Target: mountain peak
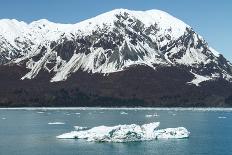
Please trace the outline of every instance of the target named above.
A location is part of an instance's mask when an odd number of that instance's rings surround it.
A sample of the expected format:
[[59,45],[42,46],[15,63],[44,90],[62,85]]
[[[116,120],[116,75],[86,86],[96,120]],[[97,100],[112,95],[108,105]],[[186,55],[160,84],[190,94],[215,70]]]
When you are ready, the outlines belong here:
[[[189,26],[180,20],[169,14],[163,11],[158,10],[136,11],[124,9],[116,9],[75,24],[59,24],[43,19],[27,24],[22,23],[20,24],[16,21],[11,21],[11,26],[7,26],[0,25],[0,27],[6,27],[6,33],[2,34],[2,52],[0,52],[3,58],[2,62],[24,63],[30,71],[21,79],[30,79],[36,77],[40,70],[45,70],[54,75],[51,81],[60,81],[65,80],[73,73],[79,70],[95,73],[100,73],[107,74],[122,71],[135,65],[145,65],[155,69],[164,66],[177,66],[188,69],[190,73],[197,78],[206,79],[226,78],[227,80],[231,79],[232,71],[231,66],[224,57],[219,57],[219,54],[209,46],[206,41]],[[200,83],[203,80],[194,80]]]

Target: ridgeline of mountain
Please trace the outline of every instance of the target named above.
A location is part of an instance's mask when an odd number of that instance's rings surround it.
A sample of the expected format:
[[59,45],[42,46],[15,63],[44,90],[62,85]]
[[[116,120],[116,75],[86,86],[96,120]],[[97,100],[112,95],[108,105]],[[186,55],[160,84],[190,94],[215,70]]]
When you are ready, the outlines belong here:
[[162,11],[157,10],[141,11],[132,11],[124,9],[118,9],[103,14],[76,24],[59,24],[48,21],[44,19],[29,24],[15,20],[4,19],[0,20],[0,106],[232,106],[232,64],[216,51],[198,34],[188,25],[176,18]]

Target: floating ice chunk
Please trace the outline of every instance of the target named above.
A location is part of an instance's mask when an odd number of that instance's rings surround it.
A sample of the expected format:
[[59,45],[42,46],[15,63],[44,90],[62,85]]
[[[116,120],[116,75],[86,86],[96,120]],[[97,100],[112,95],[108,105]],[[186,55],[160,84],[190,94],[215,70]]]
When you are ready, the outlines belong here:
[[160,115],[156,114],[150,115],[149,113],[149,115],[146,115],[144,116],[148,118],[153,117],[158,117]]
[[87,141],[104,142],[122,142],[139,141],[143,141],[159,139],[179,138],[188,138],[190,133],[188,130],[183,127],[173,128],[171,128],[156,130],[160,123],[158,122],[152,122],[154,123],[145,124],[140,126],[140,125],[133,124],[129,125],[119,125],[111,127],[107,126],[100,126],[92,128],[88,130],[78,131],[73,131],[69,133],[65,133],[61,135],[57,136],[57,138],[62,139],[86,139]]
[[3,117],[2,120],[5,120],[7,118]]
[[40,111],[36,112],[39,114],[45,113],[46,112]]
[[52,125],[64,125],[66,123],[62,122],[50,122],[47,124]]
[[145,115],[145,117],[149,117],[148,118],[153,116],[151,115]]
[[86,127],[78,126],[74,126],[74,127],[77,131],[89,129]]
[[119,113],[122,115],[127,115],[128,113],[123,111]]
[[228,117],[222,116],[217,117],[220,119],[226,119]]
[[177,127],[179,128],[171,128],[163,129],[155,131],[156,138],[159,139],[179,139],[188,138],[190,133],[191,132],[188,132],[186,128],[182,127]]
[[75,113],[76,115],[80,115],[80,113]]

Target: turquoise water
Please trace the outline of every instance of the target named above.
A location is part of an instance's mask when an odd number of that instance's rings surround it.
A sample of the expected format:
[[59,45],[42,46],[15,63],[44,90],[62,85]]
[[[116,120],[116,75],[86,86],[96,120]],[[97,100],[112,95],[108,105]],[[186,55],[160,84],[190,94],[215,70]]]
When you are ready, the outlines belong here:
[[[180,109],[102,109],[85,109],[54,109],[50,110],[40,109],[13,109],[15,110],[0,109],[0,155],[99,155],[151,155],[166,155],[171,154],[176,155],[189,155],[194,154],[199,155],[203,155],[207,154],[212,155],[228,155],[232,154],[232,111],[220,109],[208,111],[201,109],[198,110]],[[56,139],[56,136],[66,132],[69,132],[74,130],[73,126],[86,126],[90,128],[101,125],[105,125],[112,126],[120,124],[143,124],[158,121],[161,123],[160,128],[177,127],[184,126],[191,132],[190,139],[160,140],[124,143],[102,143],[88,142],[84,140],[66,140]],[[60,125],[49,125],[48,122],[62,122],[66,124]],[[144,117],[147,115],[156,113],[159,117]],[[125,112],[129,114],[122,115],[121,112]]]

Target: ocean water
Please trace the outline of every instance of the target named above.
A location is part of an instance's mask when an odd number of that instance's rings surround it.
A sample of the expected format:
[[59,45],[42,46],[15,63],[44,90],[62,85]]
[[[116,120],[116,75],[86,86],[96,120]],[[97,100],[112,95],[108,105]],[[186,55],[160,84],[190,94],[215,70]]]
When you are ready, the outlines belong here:
[[[28,109],[0,109],[0,155],[157,155],[213,155],[232,155],[232,109],[184,109],[180,108],[168,109],[164,108],[148,109],[144,108],[130,109],[109,109],[91,108],[69,109],[40,109],[32,108]],[[84,140],[77,140],[71,139],[67,140],[61,139],[57,139],[56,136],[67,132],[73,131],[75,126],[93,127],[103,125],[112,126],[122,124],[141,124],[149,123],[153,122],[160,122],[160,128],[177,127],[183,126],[191,132],[189,139],[177,139],[159,140],[138,142],[118,143],[104,143],[88,142]],[[152,115],[156,113],[155,117],[146,117],[146,115]]]

